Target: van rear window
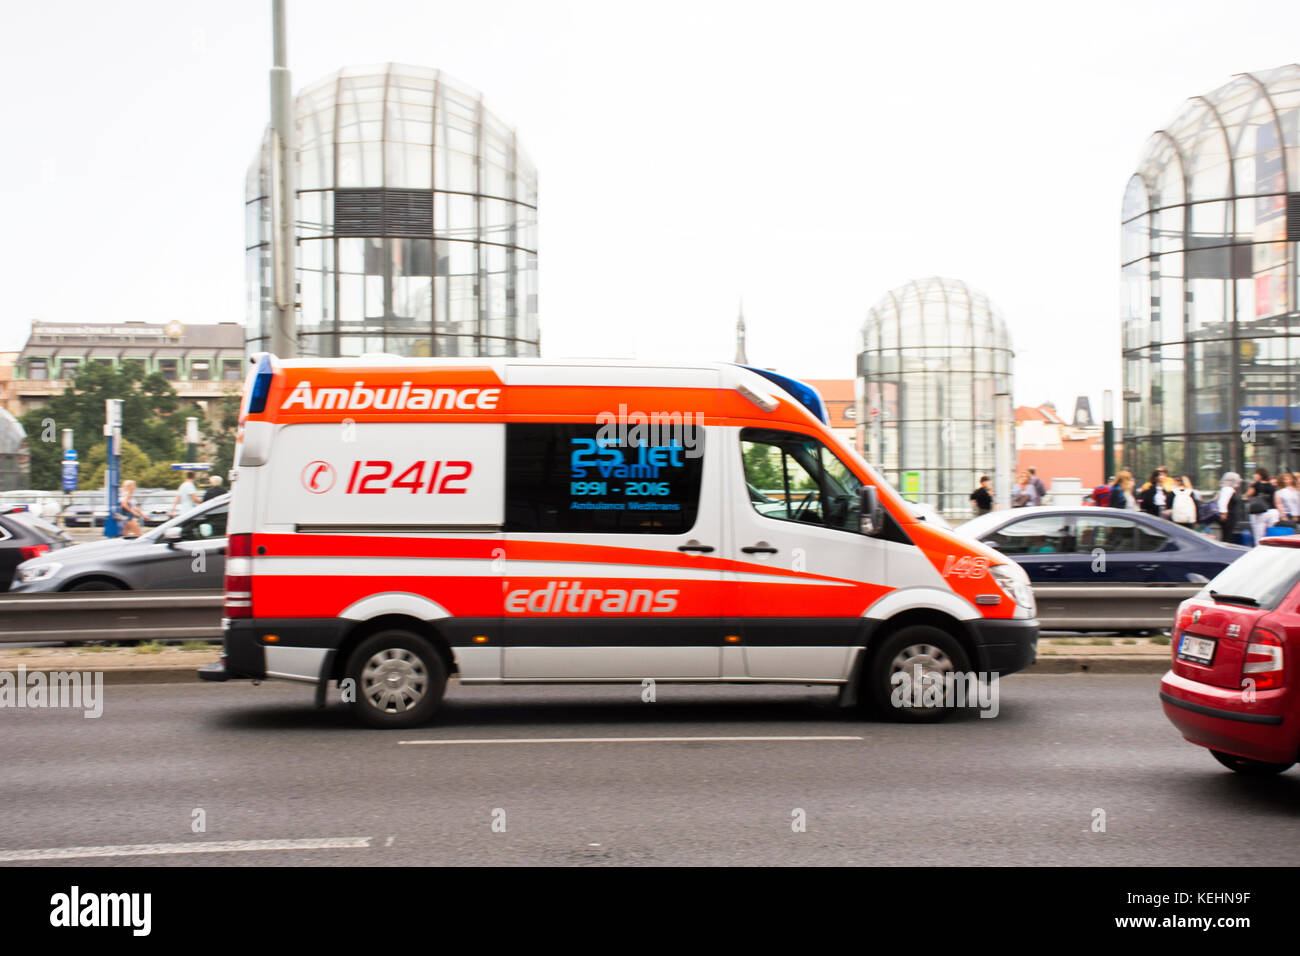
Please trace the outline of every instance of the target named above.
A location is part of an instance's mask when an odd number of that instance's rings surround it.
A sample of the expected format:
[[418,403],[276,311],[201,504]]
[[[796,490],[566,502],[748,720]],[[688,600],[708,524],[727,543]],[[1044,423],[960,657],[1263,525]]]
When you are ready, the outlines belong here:
[[[594,424],[516,423],[506,425],[506,531],[641,534],[684,534],[694,526],[698,510],[702,475],[704,428],[683,424],[657,445],[628,436],[608,436],[605,426]],[[618,444],[619,437],[627,437],[627,444]]]

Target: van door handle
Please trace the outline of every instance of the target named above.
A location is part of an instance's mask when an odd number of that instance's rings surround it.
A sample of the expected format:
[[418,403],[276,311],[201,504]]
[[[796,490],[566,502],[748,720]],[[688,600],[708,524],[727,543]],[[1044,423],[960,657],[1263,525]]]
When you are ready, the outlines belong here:
[[689,542],[689,543],[678,546],[677,550],[685,552],[692,552],[709,553],[715,550],[713,546],[703,545],[696,542]]
[[760,543],[759,545],[742,547],[741,551],[746,554],[766,553],[771,554],[777,553],[778,549],[770,546],[765,543]]
[[1138,566],[1139,570],[1148,572],[1155,571],[1159,569],[1160,565],[1154,564],[1142,564]]
[[1052,565],[1043,565],[1042,570],[1046,572],[1057,572],[1061,570],[1062,566],[1058,564]]

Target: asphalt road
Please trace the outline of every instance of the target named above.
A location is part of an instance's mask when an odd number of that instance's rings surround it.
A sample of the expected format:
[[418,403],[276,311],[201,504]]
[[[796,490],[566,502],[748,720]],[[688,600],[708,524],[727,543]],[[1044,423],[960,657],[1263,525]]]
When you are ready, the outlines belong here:
[[[0,709],[0,864],[15,865],[12,850],[44,850],[38,865],[664,864],[852,865],[857,864],[1242,865],[1292,862],[1300,845],[1300,767],[1273,779],[1249,780],[1224,771],[1204,750],[1182,741],[1159,710],[1156,675],[1016,675],[1002,682],[1000,714],[991,720],[968,714],[937,726],[876,723],[833,709],[834,691],[816,688],[659,686],[655,703],[642,703],[639,686],[475,688],[452,686],[439,723],[414,731],[382,732],[359,728],[341,704],[315,712],[310,687],[286,684],[107,686],[103,717],[85,720],[79,711]],[[408,744],[401,741],[635,737],[841,737],[845,740]],[[157,844],[154,855],[87,857],[93,848]],[[255,849],[193,853],[180,846],[198,842]],[[1105,832],[1093,832],[1094,810],[1105,810]],[[806,831],[792,828],[796,808],[805,813]],[[203,810],[204,832],[191,829],[196,810]]]

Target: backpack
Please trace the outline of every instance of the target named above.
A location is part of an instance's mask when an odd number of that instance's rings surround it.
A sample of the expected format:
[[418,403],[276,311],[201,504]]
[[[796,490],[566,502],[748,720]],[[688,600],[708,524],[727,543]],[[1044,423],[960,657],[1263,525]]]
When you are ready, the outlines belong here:
[[1091,496],[1095,505],[1101,507],[1105,507],[1109,506],[1111,495],[1112,487],[1103,484],[1095,487],[1092,491]]
[[1216,499],[1212,499],[1200,502],[1198,507],[1197,518],[1198,522],[1216,522],[1221,518]]
[[1179,524],[1193,524],[1197,519],[1197,508],[1190,491],[1178,491],[1173,494],[1173,500],[1170,519]]
[[1126,509],[1125,493],[1119,484],[1111,486],[1108,502],[1109,507],[1120,509]]

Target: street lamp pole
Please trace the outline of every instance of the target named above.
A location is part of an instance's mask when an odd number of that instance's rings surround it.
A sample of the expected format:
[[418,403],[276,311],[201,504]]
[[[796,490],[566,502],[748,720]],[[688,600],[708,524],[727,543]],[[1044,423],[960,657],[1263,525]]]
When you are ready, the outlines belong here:
[[1114,448],[1113,401],[1113,392],[1108,389],[1103,391],[1102,400],[1103,435],[1103,481],[1108,481],[1116,472],[1116,464]]
[[287,47],[284,0],[272,0],[273,40],[273,65],[270,72],[272,183],[271,196],[272,209],[273,319],[269,344],[271,352],[281,357],[293,357],[296,353],[296,281],[295,188],[293,178],[294,147],[291,78],[287,65]]

